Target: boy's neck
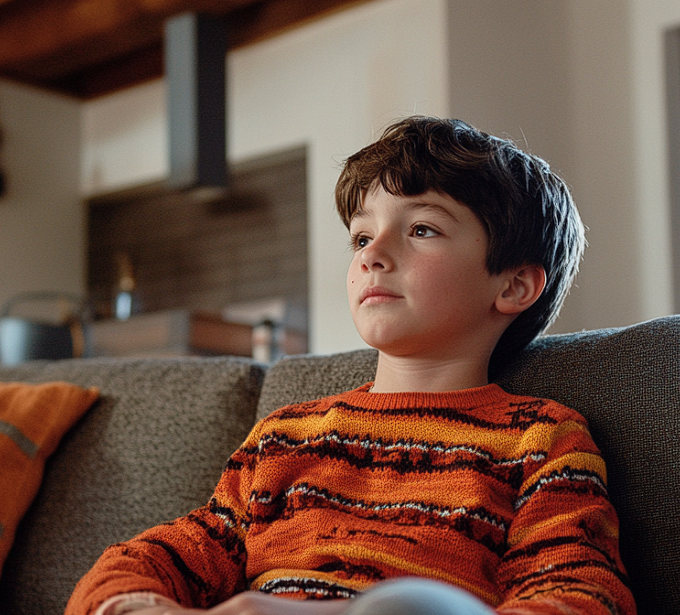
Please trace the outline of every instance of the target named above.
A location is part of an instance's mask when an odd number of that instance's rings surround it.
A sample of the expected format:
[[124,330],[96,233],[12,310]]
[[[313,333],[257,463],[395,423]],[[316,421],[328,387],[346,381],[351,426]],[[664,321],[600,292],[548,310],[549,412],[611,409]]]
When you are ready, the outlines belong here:
[[439,360],[417,359],[391,356],[380,352],[375,380],[372,391],[377,393],[418,392],[441,392],[474,388],[488,384],[488,361],[469,358],[462,360],[451,360],[443,361]]

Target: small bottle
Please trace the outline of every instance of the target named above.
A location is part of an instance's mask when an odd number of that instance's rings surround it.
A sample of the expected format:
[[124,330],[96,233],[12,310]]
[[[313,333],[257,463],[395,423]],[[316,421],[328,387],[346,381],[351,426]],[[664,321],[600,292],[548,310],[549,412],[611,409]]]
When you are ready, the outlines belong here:
[[275,361],[281,357],[280,339],[281,337],[281,327],[271,320],[265,319],[253,328],[252,335],[252,356],[257,362],[266,363],[270,363]]
[[113,311],[115,318],[119,320],[127,320],[136,310],[134,291],[135,289],[135,281],[131,258],[128,253],[123,253],[117,256],[117,267],[118,271],[116,287],[116,292],[114,300]]

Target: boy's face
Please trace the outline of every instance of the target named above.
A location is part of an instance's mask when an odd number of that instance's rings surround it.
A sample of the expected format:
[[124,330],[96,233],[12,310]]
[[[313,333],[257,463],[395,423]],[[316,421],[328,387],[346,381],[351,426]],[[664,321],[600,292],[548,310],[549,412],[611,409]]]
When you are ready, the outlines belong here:
[[351,312],[359,333],[367,344],[391,355],[454,360],[485,350],[488,345],[486,330],[491,319],[496,298],[502,290],[503,279],[488,272],[486,266],[488,236],[484,226],[472,211],[449,196],[432,190],[417,196],[393,196],[379,186],[367,192],[362,207],[353,217],[349,228],[354,255],[349,268],[347,282]]

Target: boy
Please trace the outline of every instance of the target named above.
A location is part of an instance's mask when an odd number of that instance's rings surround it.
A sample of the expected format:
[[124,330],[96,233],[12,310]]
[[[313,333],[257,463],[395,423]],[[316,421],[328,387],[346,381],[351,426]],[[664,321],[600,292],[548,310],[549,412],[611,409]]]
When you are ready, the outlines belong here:
[[352,315],[362,338],[380,352],[374,381],[352,391],[321,400],[288,406],[260,422],[228,463],[209,505],[108,550],[79,584],[67,608],[67,615],[186,614],[209,608],[214,615],[363,615],[383,613],[474,614],[528,615],[532,614],[631,615],[636,611],[618,554],[616,517],[606,497],[603,463],[580,415],[554,402],[507,394],[488,380],[555,319],[576,272],[584,247],[583,228],[566,186],[543,161],[458,121],[413,117],[395,123],[379,140],[348,159],[336,187],[336,204],[350,232],[353,257],[346,280]]

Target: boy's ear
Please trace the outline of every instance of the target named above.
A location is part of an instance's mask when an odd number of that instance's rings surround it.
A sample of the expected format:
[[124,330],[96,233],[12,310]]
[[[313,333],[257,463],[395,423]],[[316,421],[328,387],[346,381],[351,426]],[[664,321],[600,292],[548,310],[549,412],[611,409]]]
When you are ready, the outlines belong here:
[[508,315],[515,315],[527,310],[539,298],[543,291],[546,283],[546,276],[544,268],[540,265],[525,265],[506,272],[506,283],[496,299],[495,307],[500,313]]

